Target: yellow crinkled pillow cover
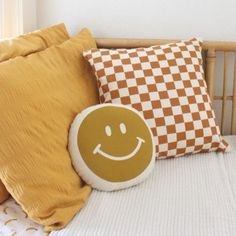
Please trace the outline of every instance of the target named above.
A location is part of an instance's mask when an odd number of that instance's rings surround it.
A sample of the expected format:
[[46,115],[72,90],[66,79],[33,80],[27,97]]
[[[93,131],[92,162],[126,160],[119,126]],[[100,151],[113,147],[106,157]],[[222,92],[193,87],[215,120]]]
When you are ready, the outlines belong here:
[[8,199],[9,195],[9,194],[4,185],[0,180],[0,203],[1,203]]
[[0,40],[0,62],[2,62],[18,56],[26,56],[33,53],[41,51],[53,45],[56,45],[60,44],[66,40],[70,38],[69,37],[68,33],[64,24],[63,23],[51,27],[35,31],[15,38],[4,40]]
[[35,53],[25,57],[19,57],[0,64],[0,108],[2,112],[0,118],[0,138],[1,142],[0,155],[0,177],[7,189],[13,197],[33,221],[45,225],[46,232],[64,227],[83,206],[89,195],[91,190],[89,186],[83,186],[80,178],[73,169],[67,147],[68,131],[71,123],[77,114],[85,108],[98,103],[98,93],[94,76],[88,64],[82,56],[83,51],[96,47],[95,41],[88,30],[84,29],[75,37],[58,46],[53,46],[41,52]]
[[[59,44],[70,38],[64,24],[59,24],[54,26],[23,35],[19,36],[20,37],[4,40],[0,40],[0,62],[2,62],[14,58],[18,56],[25,56],[37,52],[41,51],[53,45]],[[0,203],[6,200],[9,196],[9,194],[0,179]]]

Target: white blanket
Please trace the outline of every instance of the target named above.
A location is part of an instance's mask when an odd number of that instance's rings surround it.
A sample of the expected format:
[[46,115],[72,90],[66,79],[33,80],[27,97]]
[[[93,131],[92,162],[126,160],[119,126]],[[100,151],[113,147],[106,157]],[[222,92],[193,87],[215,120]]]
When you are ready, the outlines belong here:
[[109,193],[94,191],[93,192],[86,206],[73,220],[66,228],[60,231],[51,233],[51,236],[59,236],[66,235],[73,236],[77,235],[88,236],[236,236],[236,136],[227,138],[230,142],[232,146],[232,152],[227,154],[217,153],[211,153],[194,155],[180,158],[158,161],[152,176],[145,182],[135,187],[117,192]]
[[28,218],[27,214],[23,212],[23,211],[17,203],[11,198],[5,202],[3,203],[5,204],[0,205],[0,236],[40,236],[44,235],[45,236],[45,233],[43,233],[43,227],[33,222]]
[[[232,145],[232,152],[227,154],[217,153],[200,154],[173,159],[157,161],[155,169],[151,177],[143,183],[135,187],[117,192],[107,193],[105,192],[93,191],[85,208],[78,214],[74,218],[70,224],[63,230],[51,232],[50,236],[137,236],[236,236],[236,136],[226,137]],[[24,218],[18,207],[15,211],[22,216],[16,221],[11,221],[6,224],[5,214],[3,210],[8,204],[8,218],[18,218],[7,201],[4,205],[0,206],[0,235],[12,235],[13,231],[18,233],[15,235],[43,235],[41,227]]]

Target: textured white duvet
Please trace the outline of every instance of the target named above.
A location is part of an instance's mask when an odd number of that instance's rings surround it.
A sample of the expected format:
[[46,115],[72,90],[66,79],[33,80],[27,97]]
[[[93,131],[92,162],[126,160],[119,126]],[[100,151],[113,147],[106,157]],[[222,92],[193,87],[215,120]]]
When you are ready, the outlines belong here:
[[75,235],[82,236],[172,236],[236,236],[236,136],[226,137],[232,145],[232,152],[227,154],[215,153],[201,154],[173,159],[157,161],[155,169],[151,177],[143,183],[135,187],[117,192],[109,193],[93,191],[86,206],[72,221],[66,228],[60,231],[51,232],[50,236],[66,235],[71,236]]
[[119,192],[109,193],[94,191],[91,196],[87,205],[64,230],[52,233],[51,236],[67,235],[98,236],[172,236],[236,236],[236,136],[227,138],[233,146],[231,153],[225,154],[208,153],[173,159],[157,161],[153,175],[145,182],[135,187],[125,190]]

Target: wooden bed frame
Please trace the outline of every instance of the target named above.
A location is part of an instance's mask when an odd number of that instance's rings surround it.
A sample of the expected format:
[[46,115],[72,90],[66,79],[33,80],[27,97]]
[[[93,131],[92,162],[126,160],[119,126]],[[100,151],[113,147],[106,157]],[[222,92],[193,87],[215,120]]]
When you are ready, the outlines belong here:
[[[230,130],[227,134],[236,135],[236,72],[236,42],[205,41],[204,40],[203,45],[203,55],[205,62],[205,66],[204,68],[206,76],[206,80],[208,87],[208,91],[211,98],[212,102],[217,101],[221,101],[222,103],[220,121],[221,119],[221,130],[222,134],[226,134],[225,128],[226,124],[226,118],[228,119],[227,123],[230,122]],[[127,48],[148,47],[153,45],[157,45],[176,42],[180,40],[154,39],[113,39],[97,38],[96,40],[98,48]],[[223,75],[223,95],[219,96],[220,95],[215,94],[216,70],[216,61],[218,52],[222,52],[224,56],[223,57],[223,66],[224,70]],[[233,52],[235,55],[234,61],[233,84],[233,94],[229,95],[227,93],[227,87],[229,79],[228,67],[229,63],[229,59],[228,55]],[[232,106],[231,115],[228,117],[226,117],[226,103],[231,100]]]

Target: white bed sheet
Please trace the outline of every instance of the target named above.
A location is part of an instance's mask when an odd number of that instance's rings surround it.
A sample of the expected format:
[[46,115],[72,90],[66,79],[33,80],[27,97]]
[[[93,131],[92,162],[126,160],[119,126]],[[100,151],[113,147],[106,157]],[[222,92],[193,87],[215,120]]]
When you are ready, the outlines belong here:
[[[63,230],[51,232],[50,236],[138,236],[236,236],[236,136],[229,136],[225,138],[232,144],[232,152],[226,154],[216,153],[199,154],[173,159],[157,161],[153,174],[147,181],[135,187],[125,190],[110,193],[93,191],[86,206],[80,213],[76,215],[69,225]],[[19,235],[44,235],[42,226],[35,224],[25,217],[20,208],[10,199],[0,207],[0,235],[11,235],[15,232]],[[18,218],[6,224],[6,215],[3,210],[7,207],[7,217],[11,219]]]
[[45,236],[45,233],[43,232],[43,228],[42,226],[31,221],[28,217],[26,213],[24,213],[20,206],[11,198],[5,202],[1,205],[0,206],[0,236]]
[[215,153],[199,154],[180,158],[157,161],[155,169],[151,177],[143,183],[135,187],[117,192],[109,193],[94,191],[93,192],[86,206],[72,221],[64,230],[53,232],[49,236],[79,235],[86,236],[236,236],[236,136],[226,137],[232,145],[232,152],[227,154]]

